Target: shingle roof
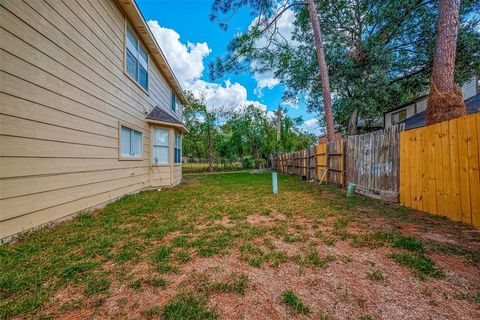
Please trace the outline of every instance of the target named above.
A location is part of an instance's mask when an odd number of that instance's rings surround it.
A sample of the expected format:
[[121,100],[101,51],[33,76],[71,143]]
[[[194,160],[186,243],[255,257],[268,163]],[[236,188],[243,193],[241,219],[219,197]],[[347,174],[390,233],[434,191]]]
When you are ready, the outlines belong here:
[[163,110],[157,106],[147,115],[147,119],[175,124],[183,125],[184,124],[177,119],[164,110]]
[[[406,130],[420,127],[425,126],[426,121],[425,120],[425,111],[423,111],[401,122],[405,124],[405,128]],[[480,94],[478,94],[466,100],[465,101],[466,106],[468,114],[472,114],[480,112]]]

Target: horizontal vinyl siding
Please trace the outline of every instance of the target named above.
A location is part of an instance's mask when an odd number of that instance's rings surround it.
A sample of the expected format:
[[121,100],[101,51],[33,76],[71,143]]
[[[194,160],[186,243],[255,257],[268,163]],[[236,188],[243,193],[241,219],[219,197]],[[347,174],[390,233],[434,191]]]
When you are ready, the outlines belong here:
[[176,184],[180,182],[182,178],[182,166],[180,165],[175,165],[173,168],[173,184]]
[[[0,186],[0,238],[5,237],[53,221],[82,210],[104,204],[123,195],[153,185],[168,185],[172,183],[170,166],[166,170],[150,167],[150,130],[144,115],[156,105],[171,113],[171,91],[165,79],[151,59],[149,63],[149,90],[148,95],[124,73],[124,16],[112,0],[9,0],[0,2],[0,153],[1,157]],[[118,130],[119,122],[143,133],[143,160],[118,161]],[[180,109],[176,116],[182,116]]]
[[172,184],[171,175],[171,167],[169,166],[155,166],[151,168],[150,178],[151,180],[151,185],[155,187],[166,186],[170,185]]

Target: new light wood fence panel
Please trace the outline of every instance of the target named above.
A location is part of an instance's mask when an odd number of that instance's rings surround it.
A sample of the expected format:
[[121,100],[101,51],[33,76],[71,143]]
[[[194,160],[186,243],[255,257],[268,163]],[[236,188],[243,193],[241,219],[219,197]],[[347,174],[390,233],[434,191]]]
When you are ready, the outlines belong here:
[[316,160],[316,170],[317,180],[321,183],[327,183],[327,151],[326,143],[322,144],[320,144],[315,146]]
[[446,216],[453,220],[480,227],[480,172],[479,168],[480,158],[480,113],[400,133],[400,204],[416,209]]
[[361,194],[391,202],[398,202],[399,185],[400,149],[400,132],[403,128],[397,125],[385,130],[381,130],[361,135],[357,135],[348,137],[346,149],[347,175],[347,182],[356,184],[356,191]]

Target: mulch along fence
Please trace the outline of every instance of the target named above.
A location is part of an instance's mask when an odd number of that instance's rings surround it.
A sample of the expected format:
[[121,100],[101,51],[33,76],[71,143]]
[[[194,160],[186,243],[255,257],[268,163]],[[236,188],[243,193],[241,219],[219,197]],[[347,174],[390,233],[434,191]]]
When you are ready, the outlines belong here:
[[329,143],[319,144],[305,150],[289,153],[280,154],[274,162],[277,171],[303,176],[307,180],[313,180],[323,183],[330,183],[344,186],[349,183],[355,183],[357,193],[386,201],[399,203],[405,206],[435,214],[444,215],[455,221],[461,221],[480,229],[480,113],[420,128],[404,131],[402,126],[398,125],[382,130],[362,135],[351,136],[346,139]]

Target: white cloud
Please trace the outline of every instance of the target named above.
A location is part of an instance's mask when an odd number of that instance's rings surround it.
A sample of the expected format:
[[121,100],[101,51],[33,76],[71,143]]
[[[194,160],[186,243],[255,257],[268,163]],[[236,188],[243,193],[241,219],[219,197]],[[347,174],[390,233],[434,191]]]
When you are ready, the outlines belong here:
[[246,88],[238,82],[232,83],[226,80],[224,84],[213,83],[201,80],[202,75],[205,68],[203,59],[210,54],[211,50],[206,42],[200,43],[191,43],[183,44],[180,40],[180,35],[172,29],[161,27],[157,20],[151,20],[147,23],[161,48],[181,85],[186,89],[191,91],[197,98],[203,98],[209,108],[226,111],[238,111],[248,105],[254,105],[266,111],[266,106],[258,101],[248,100]]
[[311,127],[318,126],[318,120],[314,118],[307,120],[304,122],[304,126],[307,127]]
[[179,81],[183,84],[187,81],[192,81],[201,77],[205,67],[204,66],[203,59],[211,53],[211,50],[206,42],[198,43],[193,43],[187,42],[186,45],[180,42],[180,35],[172,29],[161,27],[157,20],[149,20],[148,24],[151,30],[167,59]]
[[299,102],[298,98],[296,98],[291,100],[285,101],[281,104],[286,107],[298,110],[299,108]]
[[256,106],[265,111],[266,111],[266,106],[260,102],[248,100],[246,88],[238,82],[232,83],[229,80],[225,81],[224,85],[208,82],[201,80],[196,80],[190,84],[190,89],[196,97],[204,100],[207,105],[212,109],[227,111],[239,111],[246,106],[251,105]]
[[319,119],[313,118],[308,120],[307,120],[303,122],[302,128],[306,131],[310,133],[312,133],[316,135],[320,135],[322,131],[322,127],[320,127],[318,120]]
[[274,72],[272,71],[267,71],[269,72],[257,73],[259,72],[254,72],[254,78],[257,82],[257,86],[254,91],[256,95],[260,97],[264,95],[263,94],[262,90],[265,88],[271,89],[280,83],[280,81],[274,76]]
[[[297,46],[297,42],[292,39],[292,34],[294,30],[295,13],[291,9],[287,9],[277,21],[276,26],[278,34],[275,36],[275,40],[281,42],[286,42],[290,45]],[[262,90],[265,88],[271,89],[280,83],[279,79],[276,78],[273,71],[269,71],[265,72],[254,72],[254,78],[257,82],[257,86],[255,90],[255,94],[259,96],[263,96]],[[264,47],[268,45],[269,39],[272,33],[268,30],[265,34],[265,36],[256,41],[255,45],[258,49]],[[252,28],[257,22],[259,18],[255,18],[250,25],[249,28]],[[251,66],[253,70],[255,67],[254,62]]]

